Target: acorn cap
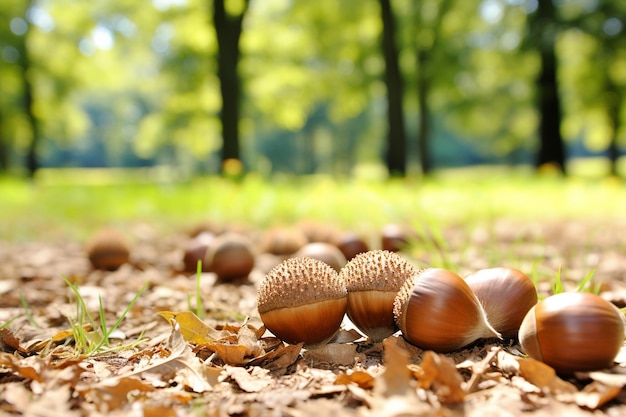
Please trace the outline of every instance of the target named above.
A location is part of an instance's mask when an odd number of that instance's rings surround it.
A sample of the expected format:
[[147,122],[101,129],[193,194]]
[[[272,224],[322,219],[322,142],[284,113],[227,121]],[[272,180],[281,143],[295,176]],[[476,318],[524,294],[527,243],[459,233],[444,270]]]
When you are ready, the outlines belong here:
[[258,291],[258,313],[264,313],[272,310],[298,306],[331,299],[345,298],[347,294],[346,287],[335,270],[325,263],[319,260],[306,257],[298,257],[285,260],[271,270],[260,284]]

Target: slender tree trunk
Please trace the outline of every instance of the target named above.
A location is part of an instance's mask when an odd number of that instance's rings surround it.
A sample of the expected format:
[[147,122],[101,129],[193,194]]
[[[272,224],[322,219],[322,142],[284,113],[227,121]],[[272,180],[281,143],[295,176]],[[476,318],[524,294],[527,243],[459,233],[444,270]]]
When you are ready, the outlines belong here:
[[618,144],[620,125],[620,119],[622,100],[621,90],[610,80],[607,80],[607,92],[608,96],[607,101],[607,111],[612,130],[611,136],[607,151],[607,155],[610,165],[610,175],[615,176],[619,176],[618,167],[618,162],[620,155],[619,142]]
[[428,101],[429,91],[429,86],[430,82],[427,68],[428,62],[428,52],[420,49],[417,53],[418,68],[417,83],[417,93],[419,109],[418,118],[419,123],[417,137],[418,142],[419,158],[423,175],[429,175],[433,167],[430,151],[430,143],[431,127],[430,110]]
[[[22,98],[21,102],[23,111],[31,129],[31,141],[28,148],[26,158],[26,167],[29,178],[33,178],[40,165],[38,150],[41,139],[41,129],[39,121],[33,110],[34,102],[34,89],[32,80],[33,72],[27,43],[31,30],[29,24],[29,29],[19,38],[17,46],[18,46],[19,58],[18,63],[21,69],[22,76],[23,90]],[[28,5],[32,7],[32,0]]]
[[0,108],[0,172],[7,172],[9,168],[9,158],[8,154],[9,150],[9,145],[7,139],[3,135],[2,131],[3,121],[3,112]]
[[220,114],[223,142],[221,155],[222,167],[225,160],[232,159],[240,159],[239,129],[241,89],[238,68],[240,53],[239,41],[241,36],[243,20],[249,5],[249,0],[244,0],[243,8],[238,15],[230,15],[225,8],[225,0],[214,0],[214,25],[216,33],[218,46],[217,61],[217,68],[222,100],[222,108]]
[[540,116],[539,129],[539,149],[536,163],[538,167],[547,164],[555,165],[562,173],[566,174],[565,158],[565,148],[561,132],[562,110],[558,87],[558,62],[555,49],[558,22],[554,5],[551,1],[539,1],[537,10],[533,15],[529,16],[531,28],[531,32],[534,36],[539,50],[541,66],[536,82],[538,104],[537,105]]
[[391,176],[406,176],[406,136],[404,124],[403,103],[403,84],[399,66],[399,53],[395,41],[395,20],[391,7],[390,0],[380,0],[382,21],[383,25],[382,47],[385,63],[385,70],[384,79],[387,89],[387,96],[388,104],[387,115],[388,129],[386,163]]

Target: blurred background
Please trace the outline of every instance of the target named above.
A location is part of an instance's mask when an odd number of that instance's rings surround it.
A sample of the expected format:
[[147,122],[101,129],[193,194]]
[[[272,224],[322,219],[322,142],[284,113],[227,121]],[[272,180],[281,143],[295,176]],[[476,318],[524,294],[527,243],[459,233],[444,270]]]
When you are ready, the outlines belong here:
[[588,169],[601,176],[626,175],[621,159],[624,150],[626,111],[626,3],[622,0],[369,0],[365,1],[243,0],[1,0],[0,5],[0,170],[8,175],[35,176],[45,168],[156,167],[176,178],[213,174],[256,172],[262,175],[320,173],[341,176],[423,176],[443,168],[474,165],[507,165],[567,174]]

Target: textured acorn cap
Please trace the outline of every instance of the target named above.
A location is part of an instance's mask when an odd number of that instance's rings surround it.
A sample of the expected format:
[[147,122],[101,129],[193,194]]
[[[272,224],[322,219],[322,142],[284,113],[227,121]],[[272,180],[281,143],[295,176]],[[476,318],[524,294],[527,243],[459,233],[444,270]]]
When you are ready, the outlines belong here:
[[375,290],[380,291],[398,291],[407,279],[416,273],[417,269],[401,256],[395,253],[384,250],[374,250],[359,254],[347,263],[340,273],[345,283],[348,292],[365,291]]
[[393,309],[393,304],[397,293],[405,281],[417,273],[417,269],[409,263],[406,259],[395,253],[383,250],[374,250],[356,255],[340,272],[340,275],[345,282],[348,290],[348,303],[347,312],[348,316],[358,329],[374,341],[379,341],[399,330],[394,320]]
[[347,302],[345,285],[335,270],[322,261],[306,257],[288,258],[275,267],[265,276],[258,289],[258,310],[262,320],[268,329],[283,341],[294,344],[302,342],[309,346],[322,344],[329,340],[339,329],[345,313]]

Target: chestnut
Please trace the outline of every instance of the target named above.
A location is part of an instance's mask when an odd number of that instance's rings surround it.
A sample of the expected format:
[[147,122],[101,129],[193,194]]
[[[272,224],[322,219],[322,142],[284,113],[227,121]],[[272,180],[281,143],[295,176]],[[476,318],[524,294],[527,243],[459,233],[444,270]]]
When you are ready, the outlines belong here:
[[542,361],[562,374],[570,374],[577,371],[591,371],[610,367],[624,343],[624,316],[614,305],[595,294],[579,292],[566,292],[551,296],[537,303],[524,318],[519,331],[519,339],[524,352],[532,358]]
[[533,282],[525,273],[513,268],[496,267],[478,270],[464,278],[480,302],[485,312],[489,322],[503,337],[512,338],[517,336],[522,321],[527,313],[538,301],[537,291]]
[[450,352],[464,347],[477,340],[484,338],[501,338],[500,334],[489,324],[484,310],[477,298],[465,280],[452,271],[440,268],[429,268],[421,271],[406,281],[402,286],[394,302],[394,317],[405,339],[420,348],[433,350],[439,352]]

